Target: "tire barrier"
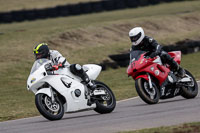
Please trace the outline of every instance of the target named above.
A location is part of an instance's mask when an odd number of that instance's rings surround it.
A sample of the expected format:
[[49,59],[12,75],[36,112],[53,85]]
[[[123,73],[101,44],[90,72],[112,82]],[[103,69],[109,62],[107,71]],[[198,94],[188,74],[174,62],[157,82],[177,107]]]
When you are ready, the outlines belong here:
[[114,8],[114,0],[105,0],[107,1],[102,1],[103,9],[107,11],[114,10],[115,6]]
[[113,55],[109,55],[109,59],[110,58],[115,62],[116,62],[117,65],[121,67],[127,67],[128,66],[130,57],[129,52],[127,53]]
[[103,11],[103,7],[101,2],[92,2],[91,5],[92,9],[91,12],[102,12]]
[[56,7],[57,9],[57,13],[62,17],[69,16],[70,14],[68,6],[58,6]]
[[20,22],[25,20],[24,14],[25,15],[23,11],[20,11],[16,12],[11,12],[13,19],[12,17],[13,21]]
[[76,15],[81,14],[81,7],[80,9],[81,5],[79,4],[70,4],[72,5],[68,5],[69,15]]
[[[185,41],[180,41],[175,44],[171,45],[173,44],[168,45],[163,47],[164,50],[168,52],[171,51],[181,51],[183,55],[184,54],[188,54],[200,51],[200,40],[183,40]],[[126,53],[113,55],[109,55],[109,56],[116,64],[116,66],[125,67],[127,67],[129,65],[130,55],[129,57],[129,52]]]
[[4,23],[19,22],[27,20],[32,21],[37,19],[41,19],[52,18],[63,16],[68,16],[84,14],[92,13],[97,12],[108,11],[121,9],[130,8],[135,8],[141,6],[145,6],[149,5],[158,4],[161,2],[165,2],[182,1],[188,1],[186,0],[99,0],[101,1],[89,2],[81,3],[65,5],[61,6],[57,6],[52,8],[36,9],[24,10],[15,11],[5,12],[0,13],[0,23]]
[[90,3],[80,3],[80,9],[83,14],[89,13],[92,12],[93,8],[92,10],[92,4]]
[[[44,19],[48,17],[47,12],[47,10],[45,9],[38,9],[40,10],[35,10],[35,13],[36,19]],[[25,10],[25,12],[26,12],[26,11]]]
[[109,68],[116,69],[119,67],[116,62],[111,61],[107,60],[105,60],[101,63],[97,65],[100,65],[101,66],[103,71]]

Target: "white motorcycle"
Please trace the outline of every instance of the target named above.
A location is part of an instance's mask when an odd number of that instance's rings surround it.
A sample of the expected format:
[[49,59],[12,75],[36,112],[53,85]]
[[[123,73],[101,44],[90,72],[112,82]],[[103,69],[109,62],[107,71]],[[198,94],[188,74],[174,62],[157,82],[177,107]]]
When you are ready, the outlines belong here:
[[[35,95],[35,103],[38,110],[44,117],[50,120],[58,120],[62,118],[65,112],[75,112],[92,109],[99,113],[103,114],[105,113],[109,113],[113,111],[116,105],[116,100],[114,95],[112,91],[108,86],[101,82],[95,80],[101,72],[101,67],[97,65],[91,64],[83,65],[83,68],[86,72],[91,80],[95,83],[97,87],[92,91],[83,83],[80,77],[74,75],[70,72],[69,67],[60,68],[56,71],[49,70],[51,65],[51,61],[47,59],[37,59],[34,63],[27,81],[27,89],[32,91]],[[88,101],[93,102],[90,104],[88,104]]]

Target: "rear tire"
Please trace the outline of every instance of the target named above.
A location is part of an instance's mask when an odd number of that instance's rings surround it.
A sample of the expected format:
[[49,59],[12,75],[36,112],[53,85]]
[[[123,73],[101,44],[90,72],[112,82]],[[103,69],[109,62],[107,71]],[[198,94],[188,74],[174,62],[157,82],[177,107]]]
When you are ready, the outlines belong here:
[[54,105],[53,103],[52,105],[51,98],[45,94],[41,93],[40,93],[36,95],[35,98],[35,103],[38,110],[46,119],[51,120],[59,120],[63,117],[64,113],[64,109],[63,105],[59,99],[58,98],[54,99],[56,100]]
[[135,87],[138,94],[142,100],[148,104],[155,104],[159,102],[160,97],[160,93],[155,83],[152,82],[153,87],[154,88],[150,89],[148,81],[142,78],[138,78],[135,82]]
[[188,75],[192,78],[194,85],[193,87],[187,87],[183,86],[182,88],[182,92],[181,96],[182,96],[187,99],[195,98],[197,96],[198,92],[198,85],[195,79],[191,73],[189,71],[185,70],[187,75]]
[[102,100],[96,100],[96,108],[93,110],[101,114],[109,113],[113,111],[115,108],[116,104],[116,100],[114,95],[112,91],[107,85],[103,83],[98,81],[94,81],[97,87],[97,89],[104,89],[107,94],[106,96],[101,96],[97,98]]

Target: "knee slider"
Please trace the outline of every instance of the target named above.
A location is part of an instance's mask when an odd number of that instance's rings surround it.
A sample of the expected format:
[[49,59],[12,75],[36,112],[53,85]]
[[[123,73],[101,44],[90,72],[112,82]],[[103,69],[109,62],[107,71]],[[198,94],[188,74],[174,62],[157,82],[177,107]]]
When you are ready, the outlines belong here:
[[81,65],[77,64],[76,63],[75,68],[78,72],[79,71],[82,69]]
[[74,64],[70,65],[70,71],[74,74],[76,75],[82,72],[82,67],[78,64]]

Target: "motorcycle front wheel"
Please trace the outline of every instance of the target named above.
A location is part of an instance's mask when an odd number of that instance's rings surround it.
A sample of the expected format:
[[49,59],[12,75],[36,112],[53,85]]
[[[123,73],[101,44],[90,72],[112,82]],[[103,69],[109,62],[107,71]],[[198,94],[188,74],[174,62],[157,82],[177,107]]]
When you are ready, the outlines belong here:
[[150,88],[149,83],[148,81],[142,78],[138,78],[135,82],[135,87],[138,94],[142,100],[148,104],[154,104],[158,103],[158,102],[160,98],[160,93],[155,83],[153,81],[152,84],[152,88]]
[[40,93],[35,96],[35,103],[38,110],[43,116],[49,120],[59,120],[63,117],[64,113],[64,109],[63,105],[59,99],[57,98],[55,98],[55,102],[53,104],[51,99],[52,98],[47,95],[42,93]]
[[107,85],[103,83],[98,81],[94,81],[97,87],[96,89],[98,89],[102,90],[103,89],[105,91],[106,95],[104,95],[96,97],[96,108],[93,110],[101,114],[109,113],[113,111],[115,108],[116,104],[116,100],[114,95],[112,91]]

